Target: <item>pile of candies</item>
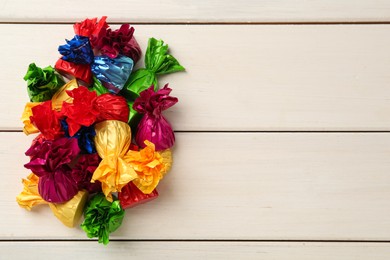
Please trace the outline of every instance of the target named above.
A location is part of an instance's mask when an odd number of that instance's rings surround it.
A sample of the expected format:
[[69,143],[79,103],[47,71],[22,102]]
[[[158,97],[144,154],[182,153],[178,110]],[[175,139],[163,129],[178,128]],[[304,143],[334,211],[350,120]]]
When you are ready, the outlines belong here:
[[105,244],[109,243],[109,234],[117,229],[121,225],[126,209],[154,199],[159,195],[156,189],[159,182],[171,168],[172,160],[171,150],[175,140],[173,129],[161,112],[178,102],[177,98],[170,96],[171,89],[166,84],[163,88],[158,88],[157,75],[165,74],[184,70],[177,60],[168,53],[168,46],[161,40],[149,39],[145,55],[145,67],[132,71],[141,56],[141,49],[133,35],[135,29],[128,24],[122,24],[118,30],[111,29],[106,22],[106,16],[99,19],[87,19],[74,25],[75,37],[58,48],[61,57],[53,67],[39,68],[34,63],[30,64],[24,79],[27,83],[27,90],[31,102],[27,103],[22,118],[25,134],[39,133],[26,153],[31,161],[24,165],[32,173],[23,181],[24,189],[17,197],[18,204],[28,210],[39,204],[48,204],[55,215],[65,226],[74,227],[85,215],[81,226],[89,238],[97,237],[99,242]]

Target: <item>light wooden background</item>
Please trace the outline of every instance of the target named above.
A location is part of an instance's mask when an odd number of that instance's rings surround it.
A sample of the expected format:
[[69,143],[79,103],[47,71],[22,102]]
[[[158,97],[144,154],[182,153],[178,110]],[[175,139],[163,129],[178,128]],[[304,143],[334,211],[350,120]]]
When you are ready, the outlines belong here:
[[[1,194],[0,199],[0,259],[41,259],[46,256],[61,259],[117,259],[127,257],[149,259],[390,259],[390,23],[390,2],[385,0],[275,1],[196,1],[192,0],[106,1],[0,0],[0,70],[1,74],[0,131]],[[73,36],[72,23],[86,18],[108,14],[110,23],[134,23],[137,38],[144,49],[148,37],[162,38],[172,47],[171,52],[188,70],[162,79],[160,83],[169,82],[180,102],[167,113],[177,134],[173,169],[159,187],[160,199],[127,211],[122,228],[111,236],[111,243],[106,247],[88,239],[80,228],[70,229],[63,226],[45,206],[29,212],[18,207],[14,199],[22,188],[20,181],[28,172],[22,165],[28,161],[24,154],[32,138],[23,135],[19,118],[27,98],[23,77],[30,61],[42,66],[53,64],[58,57],[57,46]]]

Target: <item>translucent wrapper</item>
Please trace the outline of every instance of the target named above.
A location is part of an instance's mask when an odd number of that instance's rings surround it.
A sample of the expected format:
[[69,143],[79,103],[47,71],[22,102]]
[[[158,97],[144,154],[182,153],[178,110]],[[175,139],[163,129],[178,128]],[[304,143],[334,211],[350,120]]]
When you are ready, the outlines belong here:
[[72,79],[74,80],[71,80],[60,88],[53,96],[52,99],[52,109],[58,111],[60,111],[62,107],[63,102],[72,103],[73,99],[73,98],[68,95],[67,91],[70,91],[76,88],[78,88],[78,84],[76,79]]
[[71,62],[66,61],[60,58],[61,59],[58,59],[55,65],[55,69],[62,74],[70,78],[76,78],[88,84],[88,85],[92,83],[92,75],[91,68],[89,64],[78,64]]
[[50,207],[55,216],[65,225],[72,228],[73,227],[78,223],[81,217],[86,203],[88,198],[88,192],[87,192],[83,190],[77,193],[73,198],[65,203],[60,204],[50,203],[49,204]]
[[88,37],[87,37],[76,35],[73,39],[69,40],[66,40],[66,44],[58,47],[58,50],[62,56],[61,59],[71,62],[79,64],[90,64],[93,62],[94,58],[94,54],[90,45]]
[[102,81],[102,85],[106,87],[111,93],[117,94],[123,88],[131,73],[133,68],[134,63],[132,59],[125,56],[120,55],[115,58],[110,58],[106,56],[96,56],[93,63],[91,68],[96,78]]
[[124,88],[123,94],[125,95],[127,99],[132,100],[138,97],[139,93],[154,85],[156,90],[158,89],[157,75],[166,74],[184,70],[184,67],[180,65],[178,61],[172,56],[168,52],[168,45],[164,44],[163,40],[157,40],[154,38],[150,38],[148,44],[145,56],[145,68],[142,68],[132,73]]
[[28,102],[25,106],[21,119],[24,125],[23,132],[27,135],[35,133],[38,133],[39,131],[32,123],[30,119],[30,116],[32,116],[32,108],[42,103],[38,102]]
[[109,242],[109,234],[113,232],[119,228],[122,223],[125,213],[125,212],[121,207],[119,201],[115,199],[113,202],[108,201],[102,193],[100,193],[93,196],[87,204],[84,214],[84,221],[81,225],[82,228],[86,233],[89,238],[97,237],[99,242],[107,245]]
[[79,154],[80,150],[77,144],[77,140],[73,138],[59,138],[53,141],[45,140],[41,142],[36,142],[26,151],[26,155],[30,157],[30,163],[25,164],[25,168],[30,170],[39,177],[38,192],[44,200],[54,203],[63,203],[71,199],[78,191],[77,185],[71,175],[71,169],[69,165]]
[[170,124],[162,114],[162,112],[177,103],[178,99],[169,95],[171,91],[167,84],[164,87],[156,92],[153,90],[153,86],[146,90],[140,93],[140,97],[134,102],[133,108],[138,112],[145,115],[141,120],[138,125],[135,140],[140,147],[144,147],[144,141],[147,140],[155,144],[157,151],[165,150],[173,146],[175,141],[174,133]]
[[30,98],[30,101],[35,102],[40,102],[50,100],[55,92],[65,83],[60,76],[59,76],[51,66],[42,69],[36,66],[35,63],[31,63],[28,68],[26,75],[24,76],[24,80],[27,81],[27,91]]
[[92,176],[92,182],[97,180],[101,182],[103,191],[108,200],[112,201],[112,192],[120,192],[123,187],[128,183],[138,177],[138,176],[132,167],[124,158],[129,148],[131,140],[131,131],[127,123],[115,120],[107,120],[95,125],[96,134],[95,141],[95,145],[98,153],[102,160]]
[[154,190],[149,194],[145,194],[141,191],[131,182],[127,185],[126,185],[118,195],[119,200],[121,205],[123,209],[134,207],[140,204],[142,204],[150,201],[158,197],[158,193],[156,189]]

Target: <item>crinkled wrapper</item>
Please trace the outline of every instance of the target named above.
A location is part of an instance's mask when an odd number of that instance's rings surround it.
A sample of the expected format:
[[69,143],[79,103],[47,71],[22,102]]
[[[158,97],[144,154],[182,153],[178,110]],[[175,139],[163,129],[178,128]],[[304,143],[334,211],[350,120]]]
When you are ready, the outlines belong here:
[[25,167],[30,170],[39,177],[38,192],[45,201],[55,203],[63,203],[71,199],[78,191],[77,185],[71,175],[71,169],[69,165],[79,154],[80,150],[77,144],[77,140],[73,138],[59,138],[53,141],[45,140],[41,142],[36,142],[26,151],[26,155],[31,158],[29,163],[25,164]]
[[112,93],[117,94],[122,90],[132,71],[134,64],[132,59],[125,56],[120,55],[115,58],[110,58],[106,56],[96,56],[93,63],[91,67],[92,71],[97,79],[101,81],[103,86],[104,86]]
[[101,81],[99,80],[94,76],[93,77],[93,83],[89,88],[90,91],[94,91],[96,92],[98,96],[104,94],[109,93],[108,89],[102,85]]
[[60,120],[61,115],[56,111],[52,110],[52,101],[45,101],[40,104],[35,106],[31,108],[32,114],[30,118],[31,123],[38,129],[47,140],[53,140],[63,136],[64,133],[61,127]]
[[81,151],[81,153],[85,154],[85,153],[89,154],[96,153],[96,151],[94,143],[94,138],[96,134],[95,131],[94,127],[92,126],[87,127],[83,126],[72,136],[70,136],[69,132],[69,128],[67,123],[64,119],[63,121],[62,119],[61,124],[65,134],[65,137],[72,138],[76,138],[78,142],[78,145]]
[[91,66],[88,64],[79,64],[67,61],[60,58],[61,59],[58,59],[55,65],[55,69],[62,74],[68,77],[69,78],[76,78],[84,82],[88,85],[92,83],[92,77]]
[[95,106],[99,113],[97,120],[99,122],[106,120],[118,120],[123,122],[127,122],[129,117],[129,108],[127,104],[126,99],[120,96],[109,94],[102,94],[96,98],[95,102]]
[[87,204],[84,214],[84,221],[81,225],[82,228],[86,233],[89,238],[97,237],[99,242],[105,245],[109,244],[109,235],[120,227],[124,218],[125,212],[121,207],[119,201],[115,199],[113,202],[108,201],[103,193],[99,193],[94,195]]
[[145,147],[144,141],[147,140],[155,144],[157,152],[158,151],[164,150],[174,146],[175,138],[173,130],[170,124],[162,114],[163,111],[169,108],[178,102],[178,98],[170,96],[171,89],[166,85],[155,93],[153,86],[146,90],[140,93],[140,97],[134,102],[133,108],[138,112],[145,115],[141,120],[138,125],[137,131],[135,139],[137,143],[140,147]]
[[91,184],[92,175],[98,166],[101,160],[97,153],[93,154],[87,154],[81,155],[77,162],[72,169],[71,174],[77,185],[79,190],[86,189],[90,194],[101,192],[101,184],[98,180]]
[[81,86],[66,93],[73,99],[72,103],[63,103],[61,114],[66,117],[66,121],[68,125],[69,129],[69,135],[73,137],[82,126],[90,127],[95,122],[99,114],[99,112],[94,105],[97,95],[95,91],[90,91],[85,87]]
[[28,102],[25,106],[21,119],[24,125],[23,130],[23,132],[27,135],[35,133],[38,133],[39,131],[30,120],[30,116],[32,116],[32,108],[42,103],[38,102]]
[[73,102],[73,98],[69,96],[67,92],[79,87],[76,79],[73,79],[71,80],[60,88],[53,96],[52,99],[52,109],[57,111],[61,111],[63,103],[65,102],[67,103],[71,103]]
[[123,187],[128,183],[138,177],[138,176],[132,167],[124,158],[129,148],[131,140],[131,130],[127,123],[115,120],[107,120],[95,125],[96,134],[95,141],[95,146],[98,153],[102,160],[92,176],[92,181],[100,181],[102,184],[102,189],[107,199],[111,201],[113,192],[120,192]]
[[158,40],[154,38],[150,38],[149,40],[147,49],[145,55],[145,68],[142,68],[132,73],[124,88],[124,94],[128,99],[133,100],[138,96],[140,92],[144,91],[152,85],[154,85],[156,91],[158,88],[158,84],[157,80],[156,75],[166,74],[184,70],[184,67],[179,64],[179,63],[172,55],[168,54],[168,45],[164,44],[163,40]]
[[106,22],[107,16],[102,16],[102,17],[98,22],[98,18],[86,19],[79,23],[75,23],[73,27],[76,35],[84,36],[89,38],[91,46],[94,47],[98,45],[106,35],[107,30],[109,26]]
[[27,91],[31,102],[40,102],[50,100],[55,92],[65,83],[60,76],[55,71],[51,66],[42,69],[42,68],[36,66],[35,63],[31,63],[28,68],[26,75],[24,76],[24,80],[27,81]]
[[83,36],[75,35],[73,39],[69,40],[66,40],[66,44],[59,46],[58,49],[59,53],[62,55],[61,59],[71,62],[79,64],[90,64],[93,62],[94,58],[94,54],[91,47],[88,37]]
[[126,185],[118,195],[118,198],[123,209],[131,208],[141,204],[146,203],[158,197],[158,192],[155,188],[150,194],[145,194],[137,188],[133,182],[131,182],[127,185]]

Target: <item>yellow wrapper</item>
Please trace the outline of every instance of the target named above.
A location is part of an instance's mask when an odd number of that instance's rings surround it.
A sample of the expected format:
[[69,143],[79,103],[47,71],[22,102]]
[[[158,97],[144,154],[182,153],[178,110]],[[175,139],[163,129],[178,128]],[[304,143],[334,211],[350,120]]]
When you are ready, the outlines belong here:
[[96,136],[95,137],[95,146],[98,153],[102,160],[92,176],[92,182],[99,180],[102,184],[102,189],[108,201],[112,201],[112,192],[120,192],[123,187],[128,183],[138,177],[137,173],[133,169],[129,163],[123,158],[129,148],[131,140],[131,130],[128,124],[117,120],[107,120],[95,125]]
[[49,203],[49,205],[52,211],[57,218],[65,225],[72,228],[73,227],[78,223],[82,215],[85,204],[88,198],[88,192],[86,191],[79,191],[72,199],[65,203],[57,204],[53,203]]
[[76,79],[73,79],[60,88],[53,96],[52,99],[52,109],[58,111],[60,111],[62,107],[63,102],[72,103],[73,99],[68,95],[66,91],[76,89],[74,88],[78,88],[78,84]]
[[139,151],[130,151],[126,154],[125,159],[133,168],[136,172],[138,176],[133,182],[137,187],[140,190],[145,194],[150,194],[155,189],[159,182],[163,177],[163,175],[166,171],[166,167],[163,162],[163,157],[157,152],[155,152],[155,145],[149,141],[145,141],[146,147]]
[[157,152],[161,155],[161,156],[163,160],[164,168],[162,171],[162,175],[165,176],[170,170],[172,166],[173,159],[172,158],[172,153],[171,149],[167,149],[165,150]]
[[38,191],[38,185],[39,177],[32,173],[26,178],[28,179],[23,179],[22,182],[24,186],[23,190],[16,198],[18,204],[22,207],[29,211],[35,206],[41,204],[47,204],[49,203],[42,199]]
[[34,133],[38,133],[40,131],[31,123],[30,119],[30,116],[32,116],[32,109],[33,107],[38,105],[42,103],[40,102],[28,102],[25,106],[21,119],[24,125],[23,132],[27,135]]

